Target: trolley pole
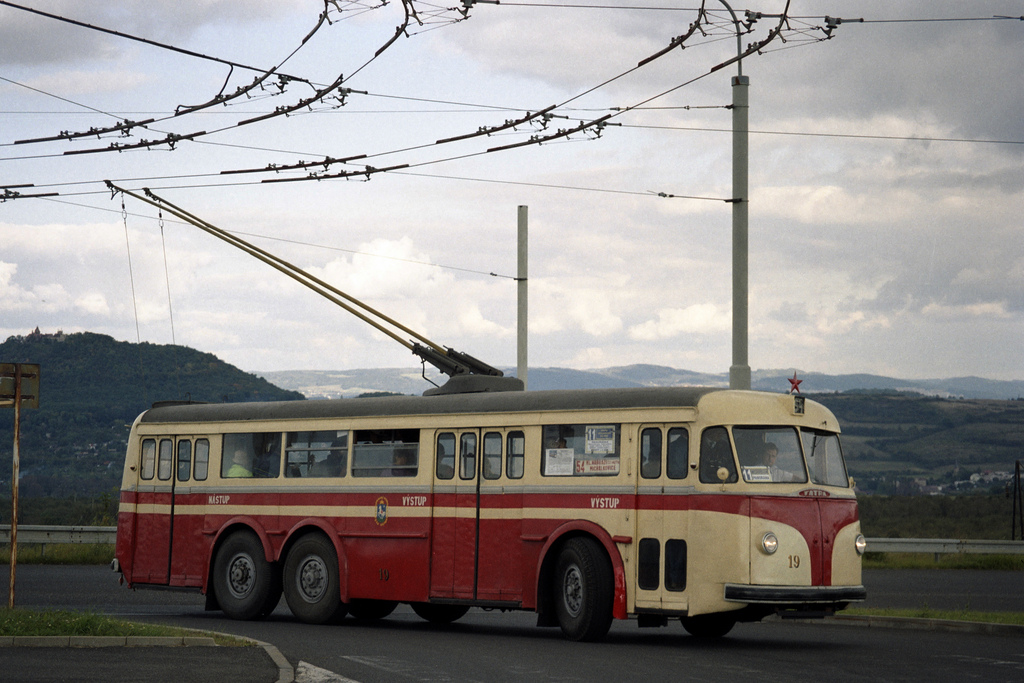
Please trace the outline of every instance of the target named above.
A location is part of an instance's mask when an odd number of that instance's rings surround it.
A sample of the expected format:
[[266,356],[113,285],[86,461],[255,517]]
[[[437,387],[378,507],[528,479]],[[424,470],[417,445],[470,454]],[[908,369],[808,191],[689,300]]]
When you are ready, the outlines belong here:
[[518,251],[517,284],[518,304],[517,327],[517,378],[523,381],[524,391],[528,389],[528,253],[528,207],[521,204],[518,208]]

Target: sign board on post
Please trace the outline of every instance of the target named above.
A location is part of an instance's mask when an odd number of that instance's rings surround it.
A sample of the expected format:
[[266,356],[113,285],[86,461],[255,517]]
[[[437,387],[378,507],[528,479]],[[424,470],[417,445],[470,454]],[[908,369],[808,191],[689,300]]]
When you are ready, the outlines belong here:
[[14,608],[17,548],[18,493],[20,462],[20,415],[22,407],[38,408],[40,368],[39,364],[18,364],[0,363],[0,407],[14,406],[13,448],[12,509],[10,547],[10,565],[9,610]]

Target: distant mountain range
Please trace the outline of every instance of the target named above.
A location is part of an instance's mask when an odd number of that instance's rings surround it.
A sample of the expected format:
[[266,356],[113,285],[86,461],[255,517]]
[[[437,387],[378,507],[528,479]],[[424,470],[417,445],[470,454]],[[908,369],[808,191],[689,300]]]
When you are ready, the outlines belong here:
[[[787,369],[783,370],[760,370],[752,372],[752,389],[780,393],[790,391],[790,378],[797,375],[802,393],[814,394],[861,391],[909,392],[946,398],[995,399],[1016,399],[1024,397],[1024,380],[993,380],[975,377],[916,380],[901,379],[867,374],[835,375]],[[560,368],[530,368],[527,388],[535,390],[642,387],[647,386],[705,386],[728,387],[728,373],[701,373],[654,365],[639,364],[627,366],[588,370],[576,370]],[[329,398],[352,397],[367,393],[381,392],[420,394],[431,386],[417,370],[385,368],[336,371],[283,371],[254,373],[281,388],[300,392],[308,398]],[[433,383],[442,384],[446,378],[432,372],[427,375]],[[506,374],[514,374],[514,370],[505,369]]]

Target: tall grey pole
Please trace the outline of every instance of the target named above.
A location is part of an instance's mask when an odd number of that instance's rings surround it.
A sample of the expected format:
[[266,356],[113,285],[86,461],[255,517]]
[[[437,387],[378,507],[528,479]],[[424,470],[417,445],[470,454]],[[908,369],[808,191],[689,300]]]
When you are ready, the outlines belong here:
[[[751,371],[748,360],[748,146],[749,78],[742,74],[742,58],[737,59],[737,76],[732,79],[733,153],[733,261],[733,313],[732,364],[730,368],[730,389],[751,389]],[[741,25],[735,13],[726,0],[720,0],[730,13],[736,28],[737,56],[742,56]]]
[[748,98],[749,76],[738,75],[732,79],[733,103],[733,261],[733,350],[730,371],[730,389],[751,389],[751,371],[748,361],[748,206]]
[[524,383],[524,390],[528,388],[528,351],[527,346],[528,334],[528,276],[527,272],[528,258],[528,207],[521,204],[518,208],[518,254],[517,283],[518,305],[517,328],[517,377]]

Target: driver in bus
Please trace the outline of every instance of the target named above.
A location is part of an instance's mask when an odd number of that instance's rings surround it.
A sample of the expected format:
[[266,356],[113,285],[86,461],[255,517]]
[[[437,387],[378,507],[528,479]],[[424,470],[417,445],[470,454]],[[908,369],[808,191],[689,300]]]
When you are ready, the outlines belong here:
[[778,447],[772,442],[765,443],[764,456],[764,464],[769,468],[772,482],[788,482],[799,481],[799,478],[794,474],[778,467],[775,465],[778,455]]

